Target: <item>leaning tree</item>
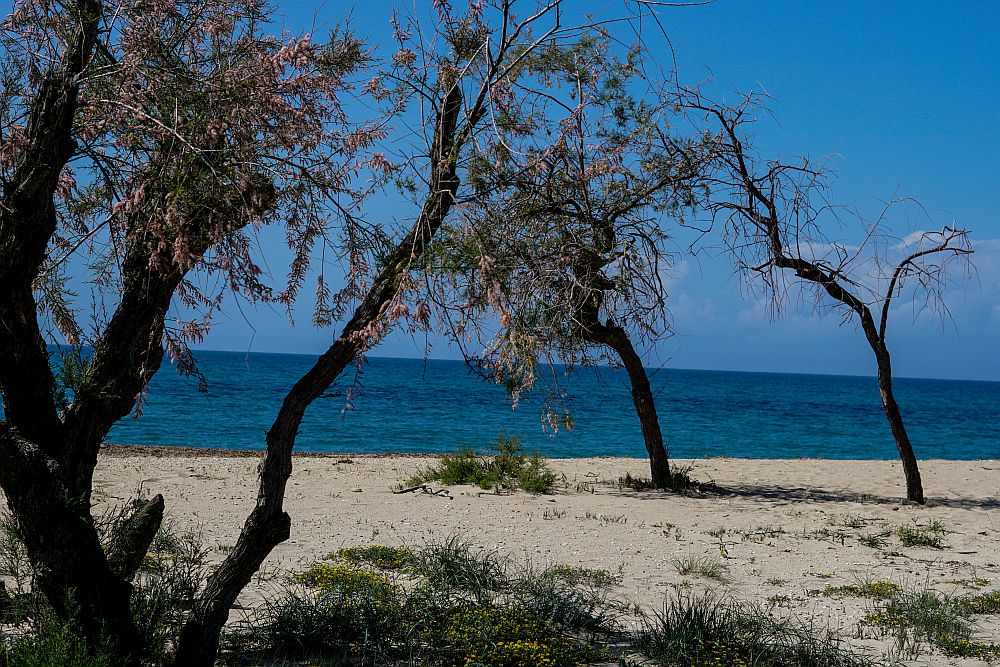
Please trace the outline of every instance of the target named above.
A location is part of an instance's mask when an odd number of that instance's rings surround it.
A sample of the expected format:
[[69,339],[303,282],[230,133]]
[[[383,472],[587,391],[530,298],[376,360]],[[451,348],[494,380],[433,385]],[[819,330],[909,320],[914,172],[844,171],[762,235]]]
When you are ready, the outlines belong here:
[[[115,421],[138,408],[149,380],[168,350],[183,371],[196,372],[187,344],[203,335],[225,297],[291,304],[307,278],[316,245],[329,247],[345,260],[343,287],[334,293],[322,272],[317,285],[317,322],[346,321],[333,345],[290,390],[267,433],[257,501],[231,553],[209,574],[174,644],[176,665],[211,665],[216,660],[220,632],[235,599],[276,544],[288,538],[292,521],[282,506],[297,430],[307,408],[346,368],[402,321],[421,327],[430,315],[411,273],[462,195],[462,179],[473,157],[498,145],[485,119],[503,116],[505,107],[545,97],[544,85],[521,65],[537,47],[578,35],[562,28],[559,0],[535,3],[515,17],[512,1],[470,3],[463,13],[437,2],[428,26],[401,17],[394,20],[395,51],[380,70],[355,89],[351,79],[370,58],[361,42],[340,31],[322,42],[309,36],[269,36],[269,13],[253,0],[235,3],[208,0],[133,1],[112,7],[84,0],[66,7],[39,0],[24,0],[4,25],[4,87],[0,117],[3,202],[0,217],[0,381],[6,417],[0,424],[0,482],[26,544],[39,588],[63,620],[74,621],[92,646],[108,640],[124,663],[137,663],[145,649],[130,615],[131,580],[163,516],[163,497],[135,503],[102,541],[91,508],[93,477],[101,443]],[[403,230],[368,220],[361,212],[365,197],[392,176],[412,195],[417,213]],[[287,285],[278,291],[265,277],[254,233],[263,223],[283,224],[294,254]],[[340,98],[354,89],[368,98],[352,110],[382,105],[406,128],[419,128],[399,142],[410,147],[394,161],[374,147],[389,127],[384,116],[369,124],[352,123]],[[90,318],[80,317],[72,292],[89,280],[96,303]],[[72,349],[63,362],[53,359],[45,342],[67,342]]]
[[[540,107],[550,95],[537,74],[524,65],[541,45],[561,43],[578,35],[577,28],[562,25],[559,0],[534,3],[530,12],[515,16],[513,0],[491,3],[471,2],[466,12],[454,12],[448,3],[438,3],[432,25],[421,25],[417,17],[396,17],[394,34],[399,46],[388,67],[368,85],[377,99],[399,100],[401,122],[419,128],[416,148],[402,148],[392,161],[403,166],[394,172],[396,183],[411,197],[417,213],[401,234],[384,223],[366,227],[364,243],[352,229],[339,244],[347,264],[346,285],[333,296],[320,276],[316,322],[325,323],[348,318],[334,341],[288,392],[266,436],[266,451],[260,466],[257,504],[247,519],[233,549],[209,577],[179,638],[176,665],[211,666],[215,659],[219,635],[235,599],[274,547],[289,537],[291,520],[283,507],[284,491],[292,469],[292,454],[298,430],[307,409],[353,363],[357,363],[395,327],[427,328],[432,311],[418,277],[427,264],[427,250],[445,223],[456,217],[453,212],[481,195],[464,181],[483,157],[502,150],[502,136],[494,123],[517,107]],[[293,276],[305,270],[300,262]]]
[[[740,271],[779,302],[785,287],[781,276],[789,273],[844,310],[845,319],[857,321],[875,357],[882,405],[903,465],[907,500],[923,504],[925,499],[917,461],[894,392],[887,332],[893,305],[905,291],[919,310],[929,309],[937,314],[946,314],[945,290],[949,283],[949,269],[956,260],[966,264],[972,249],[966,229],[947,225],[936,231],[913,232],[901,241],[888,238],[887,213],[904,201],[890,201],[875,218],[865,218],[855,210],[830,204],[824,169],[807,160],[797,163],[761,159],[746,141],[746,127],[760,108],[760,100],[750,95],[736,106],[717,105],[692,92],[683,103],[686,109],[707,118],[707,133],[717,138],[713,166],[706,182],[710,191],[708,208],[721,225],[721,237]],[[831,237],[832,230],[841,226],[845,217],[861,221],[861,239],[853,244]]]
[[642,350],[670,333],[665,278],[671,266],[667,227],[694,207],[713,143],[673,132],[678,96],[672,82],[651,76],[650,55],[640,47],[622,48],[605,29],[595,29],[585,38],[568,45],[547,45],[523,64],[549,80],[553,90],[569,91],[571,102],[555,96],[545,102],[561,113],[539,115],[536,108],[517,108],[504,119],[504,150],[478,162],[474,178],[484,195],[464,210],[468,222],[442,239],[442,262],[430,272],[437,277],[436,302],[452,305],[453,336],[468,348],[470,328],[481,334],[487,314],[492,313],[499,325],[481,349],[467,349],[467,355],[516,393],[533,384],[541,357],[574,365],[593,365],[604,359],[626,368],[655,487],[669,488],[672,483],[669,461]]

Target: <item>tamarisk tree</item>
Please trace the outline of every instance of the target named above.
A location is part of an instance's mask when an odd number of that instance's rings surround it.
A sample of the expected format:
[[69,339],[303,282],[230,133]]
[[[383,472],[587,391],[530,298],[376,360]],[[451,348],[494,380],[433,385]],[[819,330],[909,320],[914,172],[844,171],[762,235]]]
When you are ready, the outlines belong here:
[[361,243],[350,233],[344,250],[348,263],[346,286],[328,302],[322,277],[318,286],[317,322],[347,319],[334,342],[290,390],[266,435],[266,451],[260,466],[257,504],[246,521],[234,548],[211,574],[179,638],[176,664],[208,667],[214,663],[220,631],[237,596],[275,546],[290,536],[291,519],[283,507],[284,490],[292,470],[292,450],[306,410],[353,362],[357,362],[395,326],[428,327],[431,310],[414,276],[427,265],[426,251],[455,209],[475,193],[462,180],[472,164],[499,145],[499,138],[488,120],[507,115],[510,107],[536,105],[547,93],[524,63],[541,44],[559,43],[573,33],[561,25],[559,0],[525,5],[533,10],[514,16],[512,0],[492,3],[474,2],[463,12],[453,11],[449,3],[437,3],[433,27],[420,26],[415,19],[395,19],[395,36],[399,47],[389,66],[369,86],[377,99],[401,100],[401,117],[420,130],[418,147],[396,158],[405,167],[395,173],[398,181],[411,196],[418,213],[397,238],[386,225],[376,225],[367,235],[377,241]]
[[782,274],[789,273],[817,290],[819,294],[845,310],[845,318],[857,321],[875,357],[881,402],[903,465],[907,500],[923,504],[925,497],[918,465],[893,388],[892,368],[887,338],[892,306],[905,290],[920,310],[929,309],[937,314],[947,314],[944,294],[949,282],[949,266],[957,260],[967,264],[972,250],[966,229],[946,225],[938,231],[915,232],[896,245],[884,244],[887,211],[902,202],[891,201],[877,218],[864,224],[863,240],[855,245],[827,238],[824,221],[840,224],[825,194],[827,188],[823,168],[807,161],[797,164],[759,159],[745,141],[744,126],[750,122],[759,102],[750,95],[734,108],[713,104],[694,94],[685,103],[686,108],[705,114],[718,143],[711,172],[709,209],[723,222],[723,238],[739,268],[777,299],[783,290]]
[[481,189],[489,193],[466,211],[472,222],[444,245],[459,252],[442,277],[442,294],[458,289],[462,301],[455,309],[459,340],[471,321],[483,319],[483,310],[495,313],[500,329],[475,360],[515,392],[532,385],[541,356],[574,365],[593,365],[603,358],[625,367],[649,460],[652,481],[659,489],[672,487],[669,459],[641,349],[670,334],[665,277],[669,269],[667,226],[694,206],[710,143],[674,135],[671,125],[677,100],[669,83],[644,76],[646,54],[640,48],[620,49],[608,33],[596,29],[570,45],[553,45],[539,50],[525,64],[550,82],[549,107],[560,113],[540,114],[536,108],[514,110],[517,114],[501,119],[507,129],[503,151],[480,163],[476,173]]
[[[167,350],[189,370],[186,342],[201,335],[201,322],[178,322],[168,315],[173,301],[212,311],[219,298],[200,289],[196,276],[217,275],[228,290],[252,299],[270,297],[251,254],[254,230],[266,221],[286,223],[291,234],[330,218],[332,197],[352,198],[349,183],[379,131],[349,124],[341,105],[351,74],[366,61],[360,42],[341,32],[328,40],[265,34],[270,15],[256,1],[174,0],[127,2],[21,0],[2,25],[3,89],[0,100],[0,374],[5,419],[0,422],[0,482],[35,573],[35,585],[65,622],[72,622],[93,647],[109,641],[123,664],[138,663],[145,648],[130,614],[131,581],[163,517],[163,497],[134,503],[102,542],[91,511],[93,475],[102,442],[113,424],[133,410]],[[72,300],[73,286],[94,284],[97,302],[91,322],[83,323]],[[75,351],[73,364],[54,364],[46,342],[69,344]]]

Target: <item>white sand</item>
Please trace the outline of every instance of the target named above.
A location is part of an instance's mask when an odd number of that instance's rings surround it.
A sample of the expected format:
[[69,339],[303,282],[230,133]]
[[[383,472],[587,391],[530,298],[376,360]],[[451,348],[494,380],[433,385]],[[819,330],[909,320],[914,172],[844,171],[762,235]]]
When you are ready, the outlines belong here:
[[[617,594],[653,608],[679,588],[718,588],[735,597],[775,602],[777,613],[793,613],[852,635],[867,603],[854,598],[834,599],[808,592],[873,578],[961,593],[1000,589],[1000,461],[921,462],[928,505],[923,507],[902,503],[902,473],[898,462],[870,461],[713,459],[674,462],[693,465],[692,476],[699,481],[714,480],[725,492],[695,498],[620,490],[615,482],[623,474],[649,475],[645,460],[596,458],[551,461],[553,468],[566,478],[566,489],[552,496],[498,495],[469,487],[451,487],[450,498],[422,493],[394,494],[390,489],[433,461],[427,458],[346,456],[342,458],[297,457],[285,504],[293,520],[291,539],[274,550],[268,568],[299,568],[343,546],[372,543],[417,545],[456,536],[540,565],[561,563],[620,570],[624,581]],[[179,526],[201,525],[214,558],[222,558],[255,500],[257,459],[204,456],[147,456],[127,450],[102,459],[95,478],[100,503],[122,503],[141,484],[147,492],[165,494],[168,516]],[[948,530],[945,550],[901,546],[894,535],[881,550],[859,544],[860,535],[939,520]],[[678,573],[672,561],[687,557],[708,557],[728,568],[726,583]],[[995,616],[982,622],[984,641],[1000,641],[1000,624]],[[985,665],[928,656],[911,664]],[[249,591],[241,601],[251,605],[255,592]]]

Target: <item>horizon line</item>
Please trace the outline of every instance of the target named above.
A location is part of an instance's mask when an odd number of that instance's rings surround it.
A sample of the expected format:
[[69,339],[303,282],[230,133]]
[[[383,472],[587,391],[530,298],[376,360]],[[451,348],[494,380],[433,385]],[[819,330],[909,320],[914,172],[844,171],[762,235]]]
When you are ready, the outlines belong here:
[[[665,366],[643,366],[648,370],[656,372],[672,370],[685,371],[755,374],[782,375],[802,375],[828,377],[869,378],[876,379],[878,374],[827,373],[798,371],[769,371],[679,367]],[[191,348],[196,352],[216,352],[248,355],[253,354],[276,355],[307,357],[319,357],[323,352],[308,353],[294,352],[281,352],[201,348]],[[994,379],[977,379],[946,377],[925,377],[898,375],[893,375],[893,379],[942,381],[947,382],[963,382],[995,384],[1000,383],[1000,378]],[[463,358],[446,358],[422,356],[401,356],[367,354],[368,358],[394,360],[452,362],[468,364]],[[557,363],[556,366],[566,366],[566,363]],[[608,367],[608,364],[600,364],[600,367]]]

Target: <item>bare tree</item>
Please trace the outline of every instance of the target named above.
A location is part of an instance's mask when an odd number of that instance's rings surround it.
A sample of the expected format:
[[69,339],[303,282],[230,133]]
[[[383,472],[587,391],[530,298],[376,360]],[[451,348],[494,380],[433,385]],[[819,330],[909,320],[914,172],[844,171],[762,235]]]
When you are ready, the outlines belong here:
[[548,114],[535,107],[512,109],[504,118],[503,148],[482,161],[475,175],[485,195],[465,210],[470,223],[442,243],[451,251],[443,271],[436,268],[438,303],[457,301],[452,308],[453,335],[468,348],[468,331],[491,328],[483,319],[489,312],[499,319],[499,329],[482,351],[468,351],[479,365],[515,393],[531,386],[541,357],[572,364],[594,365],[607,354],[626,369],[649,460],[652,480],[658,488],[672,487],[671,467],[641,350],[670,333],[664,277],[670,266],[666,225],[694,207],[711,145],[698,138],[674,136],[671,127],[678,99],[670,82],[647,75],[642,49],[620,47],[608,32],[597,27],[573,43],[540,48],[524,65],[549,78]]
[[952,261],[965,259],[973,252],[965,229],[946,225],[939,231],[915,233],[893,248],[882,243],[887,212],[900,202],[890,202],[878,217],[865,223],[863,240],[854,247],[842,241],[830,241],[824,233],[824,222],[839,224],[838,215],[846,210],[827,203],[824,169],[807,161],[797,164],[756,158],[744,139],[744,126],[752,120],[751,112],[760,107],[751,95],[736,107],[725,107],[692,95],[684,104],[693,111],[705,113],[717,138],[716,163],[711,173],[710,210],[724,222],[723,239],[741,271],[764,286],[773,297],[780,298],[783,284],[780,273],[787,272],[813,286],[845,311],[846,318],[855,318],[875,356],[881,401],[903,465],[907,500],[923,504],[925,498],[917,461],[893,389],[891,360],[887,342],[887,328],[893,303],[908,286],[916,289],[916,303],[937,313],[948,313],[943,299]]

